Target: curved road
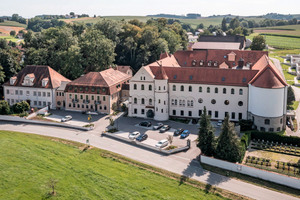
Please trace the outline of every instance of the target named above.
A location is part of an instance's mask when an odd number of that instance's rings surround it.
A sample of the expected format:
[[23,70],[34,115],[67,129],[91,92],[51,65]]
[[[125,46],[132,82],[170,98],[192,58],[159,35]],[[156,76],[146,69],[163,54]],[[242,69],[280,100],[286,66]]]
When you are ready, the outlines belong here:
[[100,136],[100,131],[95,130],[87,132],[70,130],[70,129],[25,124],[9,123],[0,121],[0,130],[6,130],[23,132],[60,138],[83,143],[85,143],[88,138],[91,145],[96,147],[114,152],[138,161],[176,173],[182,175],[189,177],[201,182],[210,184],[254,199],[272,200],[281,199],[289,200],[290,199],[298,199],[298,198],[287,195],[267,189],[241,181],[213,173],[202,169],[198,162],[191,159],[187,159],[184,155],[186,153],[181,153],[174,155],[166,156],[155,153],[126,144],[107,138]]

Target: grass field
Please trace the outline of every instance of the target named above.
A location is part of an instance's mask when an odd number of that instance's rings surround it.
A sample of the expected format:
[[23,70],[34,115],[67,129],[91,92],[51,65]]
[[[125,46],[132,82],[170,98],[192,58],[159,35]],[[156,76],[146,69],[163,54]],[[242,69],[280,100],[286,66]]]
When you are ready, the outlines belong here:
[[0,38],[6,39],[6,40],[14,42],[18,42],[19,40],[19,42],[23,40],[21,40],[11,36],[0,36]]
[[7,26],[20,27],[25,28],[28,26],[26,24],[22,24],[18,22],[12,21],[3,21],[5,22],[1,22],[0,25],[1,26]]
[[122,160],[115,154],[94,148],[83,151],[83,144],[57,139],[27,134],[5,131],[0,131],[0,199],[45,199],[52,198],[49,192],[51,191],[47,185],[50,179],[53,178],[58,181],[56,185],[56,196],[52,199],[225,199],[218,194],[213,194],[185,182],[179,182],[179,179],[167,177],[168,172],[156,173],[156,169],[152,167],[151,170],[147,170],[144,164],[139,164],[135,161],[129,162]]

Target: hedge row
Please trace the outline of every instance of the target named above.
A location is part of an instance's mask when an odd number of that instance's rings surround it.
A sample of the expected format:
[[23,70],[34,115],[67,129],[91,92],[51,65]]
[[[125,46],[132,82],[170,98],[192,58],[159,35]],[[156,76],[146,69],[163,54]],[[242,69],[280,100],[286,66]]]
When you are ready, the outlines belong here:
[[270,36],[276,36],[281,37],[296,38],[300,38],[300,36],[294,35],[290,35],[276,34],[266,33],[262,33],[258,35],[260,35],[265,36],[263,35]]
[[251,134],[251,139],[261,139],[259,140],[278,142],[279,144],[281,143],[289,145],[296,145],[300,146],[300,138],[298,137],[292,136],[288,136],[280,135],[279,133],[261,132],[256,131],[252,131]]

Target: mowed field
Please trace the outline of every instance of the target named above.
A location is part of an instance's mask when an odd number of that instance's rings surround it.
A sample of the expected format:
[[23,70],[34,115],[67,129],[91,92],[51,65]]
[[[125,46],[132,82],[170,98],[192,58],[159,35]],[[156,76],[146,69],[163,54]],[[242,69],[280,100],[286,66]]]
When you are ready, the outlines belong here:
[[22,27],[7,26],[1,26],[0,24],[0,33],[1,31],[0,35],[10,35],[10,33],[12,30],[16,31],[17,34],[20,30],[26,30]]
[[300,24],[296,25],[292,25],[282,26],[271,27],[261,28],[254,29],[254,32],[257,33],[275,34],[280,35],[297,36],[299,36],[300,38]]
[[60,139],[7,131],[0,131],[0,199],[45,199],[52,198],[49,192],[51,191],[48,185],[50,178],[55,179],[57,182],[55,189],[57,195],[52,199],[175,199],[225,199],[218,194],[212,194],[189,184],[183,183],[179,179],[167,177],[167,172],[163,173],[157,173],[153,167],[149,170],[143,165],[107,151],[94,148],[83,151],[84,145]]

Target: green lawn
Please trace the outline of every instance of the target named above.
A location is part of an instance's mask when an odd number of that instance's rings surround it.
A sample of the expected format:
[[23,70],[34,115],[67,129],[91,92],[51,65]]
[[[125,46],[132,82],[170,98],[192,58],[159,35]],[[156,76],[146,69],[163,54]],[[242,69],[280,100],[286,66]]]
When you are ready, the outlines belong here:
[[3,21],[5,22],[1,22],[0,25],[1,26],[10,26],[21,27],[25,28],[28,26],[26,24],[22,24],[18,22],[12,21]]
[[[187,183],[180,184],[179,179],[166,177],[168,172],[158,174],[153,166],[150,170],[142,166],[147,166],[134,161],[126,162],[117,157],[109,156],[115,154],[102,150],[94,148],[83,152],[81,144],[63,140],[15,132],[5,131],[0,131],[0,199],[45,199],[49,198],[58,199],[225,199],[218,194],[213,194],[204,191],[193,185]],[[50,188],[46,185],[51,177],[58,181],[56,188],[57,195],[54,197],[49,196]]]
[[6,39],[6,40],[14,42],[22,41],[24,41],[17,38],[10,36],[0,36],[0,38]]

